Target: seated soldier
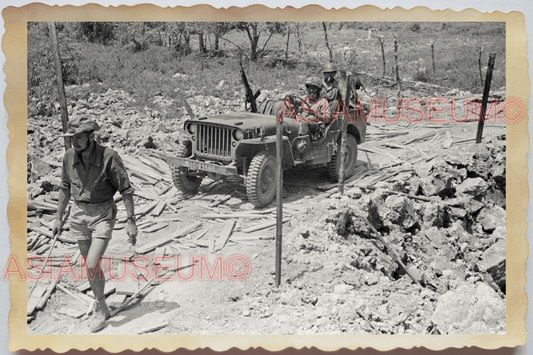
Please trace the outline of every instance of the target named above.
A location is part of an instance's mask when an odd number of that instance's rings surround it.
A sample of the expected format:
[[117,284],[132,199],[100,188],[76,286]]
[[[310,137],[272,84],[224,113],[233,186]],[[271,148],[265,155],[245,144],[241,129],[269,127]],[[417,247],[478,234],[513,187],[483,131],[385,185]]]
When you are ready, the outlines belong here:
[[316,140],[321,138],[324,128],[324,123],[329,123],[331,116],[331,107],[326,98],[319,98],[322,85],[320,78],[316,77],[311,77],[306,80],[306,86],[307,94],[304,98],[301,104],[301,113],[299,116],[300,123],[299,128],[299,135],[306,135],[311,133],[311,139]]

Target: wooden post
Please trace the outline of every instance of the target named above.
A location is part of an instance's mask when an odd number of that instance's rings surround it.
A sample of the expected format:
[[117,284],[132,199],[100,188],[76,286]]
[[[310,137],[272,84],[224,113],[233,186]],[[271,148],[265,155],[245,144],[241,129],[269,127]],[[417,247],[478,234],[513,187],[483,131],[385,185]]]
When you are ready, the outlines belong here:
[[386,61],[384,49],[384,38],[382,35],[377,37],[378,40],[381,48],[382,57],[383,65],[383,72],[382,76],[385,76],[386,74]]
[[277,174],[276,185],[276,203],[277,207],[276,222],[276,246],[275,269],[275,286],[279,288],[281,281],[281,268],[282,246],[282,236],[283,214],[283,204],[282,200],[283,194],[283,169],[282,165],[283,147],[283,115],[281,114],[277,117],[276,132],[276,170]]
[[479,51],[478,62],[479,71],[480,79],[480,86],[483,86],[483,79],[482,75],[481,60],[483,51],[483,47],[481,47]]
[[323,26],[325,42],[327,48],[329,52],[330,63],[331,62],[333,61],[333,53],[330,47],[327,35],[327,30],[325,22],[322,22]]
[[395,67],[395,73],[398,87],[398,91],[397,96],[400,97],[401,93],[401,86],[399,74],[398,55],[398,49],[397,38],[395,34],[394,39],[394,47]]
[[[56,31],[55,22],[49,22],[48,25],[51,43],[51,49],[54,59],[55,68],[56,74],[56,79],[58,88],[59,100],[61,112],[63,132],[65,134],[68,130],[68,114],[66,102],[66,97],[63,83],[62,72],[62,68]],[[65,150],[69,149],[71,146],[70,138],[64,136],[64,142]]]
[[492,73],[494,65],[496,53],[492,52],[490,55],[489,60],[488,67],[485,80],[484,93],[483,91],[482,105],[480,119],[477,132],[476,141],[477,144],[481,143],[483,132],[484,123],[486,110],[491,83],[492,77]]
[[[341,117],[341,143],[339,169],[339,173],[338,188],[339,194],[343,195],[344,193],[345,169],[346,161],[346,153],[347,131],[347,117]],[[343,99],[345,108],[347,113],[349,114],[349,105],[351,85],[351,73],[347,73],[346,78],[346,90]]]
[[432,60],[433,72],[433,82],[436,83],[436,69],[435,62],[434,49],[434,45],[436,41],[436,39],[434,39],[431,43]]

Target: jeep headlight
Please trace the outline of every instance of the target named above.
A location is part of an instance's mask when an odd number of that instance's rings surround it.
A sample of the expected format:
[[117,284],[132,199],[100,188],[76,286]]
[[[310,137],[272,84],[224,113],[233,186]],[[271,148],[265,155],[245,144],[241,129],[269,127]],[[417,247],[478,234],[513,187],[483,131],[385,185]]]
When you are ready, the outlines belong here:
[[186,128],[187,132],[190,134],[195,134],[197,130],[197,125],[194,123],[189,123]]
[[244,138],[244,134],[242,130],[238,129],[237,129],[233,131],[233,138],[238,141],[242,140]]

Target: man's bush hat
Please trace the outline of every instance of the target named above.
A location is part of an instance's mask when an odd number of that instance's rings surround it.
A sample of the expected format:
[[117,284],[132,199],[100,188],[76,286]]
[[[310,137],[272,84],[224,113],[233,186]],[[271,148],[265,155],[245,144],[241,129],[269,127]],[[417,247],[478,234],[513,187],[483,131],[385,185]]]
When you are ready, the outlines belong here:
[[60,135],[64,137],[66,136],[71,137],[78,133],[87,132],[91,132],[100,130],[100,126],[96,122],[91,120],[85,115],[80,115],[82,116],[77,116],[68,122],[68,129],[67,133]]

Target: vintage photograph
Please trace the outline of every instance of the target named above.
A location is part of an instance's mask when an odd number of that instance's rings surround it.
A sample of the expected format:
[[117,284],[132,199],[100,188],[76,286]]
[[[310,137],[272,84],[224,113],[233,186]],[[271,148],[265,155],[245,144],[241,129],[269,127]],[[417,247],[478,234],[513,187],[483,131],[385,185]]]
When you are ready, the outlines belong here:
[[27,335],[143,335],[506,335],[506,311],[506,123],[521,117],[506,115],[506,107],[515,103],[506,96],[506,22],[165,22],[27,22]]

